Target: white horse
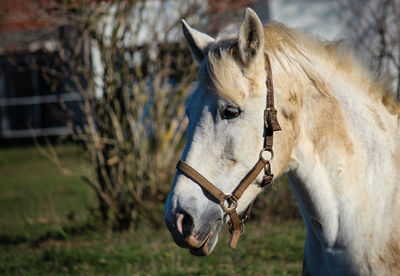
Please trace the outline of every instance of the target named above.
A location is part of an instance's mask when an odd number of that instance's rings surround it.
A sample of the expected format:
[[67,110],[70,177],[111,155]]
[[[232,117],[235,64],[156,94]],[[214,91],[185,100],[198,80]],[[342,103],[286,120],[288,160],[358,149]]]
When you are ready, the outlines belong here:
[[[181,158],[225,193],[230,193],[256,162],[263,143],[263,116],[266,88],[265,53],[270,57],[272,67],[276,106],[282,131],[276,132],[273,147],[275,154],[271,164],[275,179],[287,172],[305,223],[307,234],[304,252],[303,275],[400,275],[400,106],[382,81],[377,81],[353,56],[351,52],[339,43],[328,43],[308,36],[279,24],[271,24],[264,27],[255,13],[247,8],[237,35],[224,36],[215,39],[190,27],[183,21],[183,30],[192,54],[199,65],[198,88],[191,97],[187,107],[188,122],[187,143]],[[196,255],[208,255],[216,245],[222,224],[227,218],[219,204],[195,182],[180,172],[177,172],[165,208],[165,221],[176,243]],[[242,213],[261,190],[262,173],[238,200],[237,211]]]

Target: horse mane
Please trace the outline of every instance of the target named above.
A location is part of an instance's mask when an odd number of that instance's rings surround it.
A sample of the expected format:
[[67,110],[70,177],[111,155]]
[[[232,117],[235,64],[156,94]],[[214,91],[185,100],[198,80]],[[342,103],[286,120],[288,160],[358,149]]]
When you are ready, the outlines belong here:
[[[343,41],[327,41],[315,36],[308,35],[296,29],[286,27],[285,25],[278,23],[270,23],[264,27],[265,41],[265,47],[264,51],[270,56],[271,60],[277,60],[281,66],[293,71],[296,69],[287,67],[289,66],[299,68],[307,73],[312,72],[313,78],[323,78],[320,74],[313,69],[311,58],[315,58],[325,68],[336,74],[342,79],[350,83],[359,85],[360,90],[375,101],[381,101],[390,113],[394,115],[400,115],[400,103],[396,98],[386,77],[379,77],[371,72],[354,54],[351,48]],[[201,68],[199,76],[205,83],[217,90],[222,96],[233,100],[239,102],[245,92],[235,87],[235,75],[241,72],[239,67],[233,65],[238,58],[236,52],[237,42],[237,38],[231,34],[218,39],[215,45],[210,49],[206,65]],[[312,80],[314,84],[323,83],[322,79],[318,81]],[[236,95],[231,95],[232,91],[235,91]],[[238,96],[237,90],[241,92]],[[229,56],[234,58],[226,58]]]
[[282,52],[293,59],[305,70],[310,70],[309,57],[317,57],[318,61],[326,68],[339,75],[341,79],[347,80],[348,82],[355,83],[361,86],[361,91],[363,91],[375,101],[380,101],[392,115],[400,114],[400,103],[396,98],[386,76],[379,77],[375,74],[358,58],[356,58],[352,49],[345,41],[327,41],[315,36],[308,35],[298,30],[287,27],[279,23],[271,23],[265,27],[266,47],[266,51],[276,58],[281,62]]

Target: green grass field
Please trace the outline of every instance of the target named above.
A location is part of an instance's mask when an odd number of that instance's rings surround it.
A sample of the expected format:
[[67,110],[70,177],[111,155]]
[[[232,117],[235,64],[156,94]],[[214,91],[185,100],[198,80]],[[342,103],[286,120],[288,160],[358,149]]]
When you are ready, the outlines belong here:
[[[246,227],[246,232],[240,239],[238,249],[234,252],[227,247],[229,236],[225,228],[215,251],[209,256],[201,258],[193,257],[185,250],[177,247],[173,242],[166,228],[155,229],[145,222],[136,229],[121,233],[111,233],[98,225],[89,211],[97,205],[94,192],[77,177],[63,175],[33,146],[0,148],[0,275],[297,275],[301,274],[302,254],[305,236],[303,223],[299,220],[292,220],[281,223],[264,221],[260,223],[249,222]],[[55,147],[64,164],[75,174],[83,173],[89,168],[79,148],[69,145]]]

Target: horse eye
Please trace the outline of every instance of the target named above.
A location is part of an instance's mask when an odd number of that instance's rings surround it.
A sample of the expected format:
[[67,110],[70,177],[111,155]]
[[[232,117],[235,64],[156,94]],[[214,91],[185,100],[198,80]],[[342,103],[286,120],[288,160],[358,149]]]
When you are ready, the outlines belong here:
[[241,112],[239,108],[240,107],[232,106],[227,106],[222,110],[221,115],[222,119],[231,119],[235,118],[239,116]]

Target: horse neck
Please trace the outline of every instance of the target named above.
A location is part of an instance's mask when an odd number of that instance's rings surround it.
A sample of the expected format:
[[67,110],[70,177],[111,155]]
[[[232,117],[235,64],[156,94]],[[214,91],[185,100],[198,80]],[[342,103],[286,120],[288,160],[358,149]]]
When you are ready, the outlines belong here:
[[[338,76],[324,72],[324,68],[315,68],[313,72],[305,70],[302,78],[298,96],[300,105],[296,122],[297,136],[294,144],[288,169],[290,177],[293,181],[292,187],[296,196],[306,224],[315,219],[319,225],[326,247],[349,244],[355,255],[360,254],[357,258],[364,259],[371,246],[385,245],[394,240],[396,253],[400,257],[400,232],[398,228],[400,221],[400,166],[398,134],[399,125],[396,116],[391,116],[380,102],[374,102],[359,91],[362,85],[347,83]],[[286,98],[294,97],[286,95]]]

